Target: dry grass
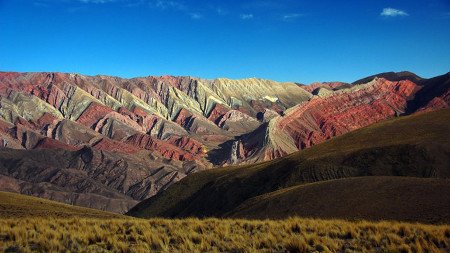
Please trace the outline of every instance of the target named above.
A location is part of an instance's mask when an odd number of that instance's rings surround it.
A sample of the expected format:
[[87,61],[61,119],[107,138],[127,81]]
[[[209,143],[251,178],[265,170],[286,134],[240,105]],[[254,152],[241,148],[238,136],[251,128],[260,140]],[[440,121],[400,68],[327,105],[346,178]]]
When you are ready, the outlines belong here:
[[7,252],[134,252],[316,252],[361,252],[447,252],[450,248],[450,228],[444,224],[440,226],[389,222],[376,223],[363,221],[353,222],[338,220],[322,220],[291,218],[279,221],[264,220],[260,221],[253,220],[207,219],[203,220],[195,219],[157,219],[145,220],[129,218],[115,219],[75,218],[33,218],[13,218],[0,220],[0,250]]

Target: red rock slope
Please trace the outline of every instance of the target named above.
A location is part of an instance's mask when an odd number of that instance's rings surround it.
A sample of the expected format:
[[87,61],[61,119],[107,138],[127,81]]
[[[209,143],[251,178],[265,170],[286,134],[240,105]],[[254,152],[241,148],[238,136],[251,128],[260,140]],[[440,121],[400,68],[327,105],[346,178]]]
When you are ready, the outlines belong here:
[[373,81],[363,84],[356,84],[350,87],[333,91],[330,95],[324,97],[315,96],[307,102],[302,103],[286,111],[285,115],[274,118],[267,124],[235,141],[230,149],[230,157],[225,163],[253,162],[273,159],[317,144],[331,138],[383,120],[405,114],[426,110],[434,110],[448,107],[450,102],[450,73],[442,76],[430,79],[423,79],[419,82],[415,83],[407,79],[398,81],[390,81],[386,79],[374,77]]

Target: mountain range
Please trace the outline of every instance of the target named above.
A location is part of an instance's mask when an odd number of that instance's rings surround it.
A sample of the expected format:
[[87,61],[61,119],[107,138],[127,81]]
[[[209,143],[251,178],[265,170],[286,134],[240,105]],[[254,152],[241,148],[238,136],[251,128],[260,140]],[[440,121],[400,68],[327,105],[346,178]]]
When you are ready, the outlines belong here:
[[[123,213],[145,199],[161,199],[166,189],[183,178],[195,172],[191,180],[221,170],[213,167],[241,165],[258,167],[273,161],[282,164],[303,149],[307,152],[317,145],[335,137],[393,118],[409,115],[428,115],[428,112],[438,110],[447,119],[446,109],[450,102],[450,73],[427,80],[409,72],[388,72],[361,79],[353,83],[331,82],[303,85],[296,83],[282,83],[255,78],[239,80],[221,78],[212,80],[191,77],[153,76],[127,79],[107,76],[85,76],[77,74],[0,72],[0,186],[0,190],[26,194],[81,206]],[[304,172],[306,181],[323,178],[332,179],[337,175],[360,175],[361,170],[348,164],[328,165],[334,170],[319,173],[314,167],[314,163],[308,163],[309,172]],[[396,152],[418,153],[420,157],[432,154],[406,145]],[[244,203],[232,201],[233,208],[228,209],[229,215],[246,216],[234,209],[237,203],[243,204],[242,210],[250,210]],[[425,177],[434,177],[436,171],[445,171],[433,166],[433,170],[416,172]],[[218,214],[212,209],[205,213],[185,212],[180,213],[200,215]],[[271,184],[270,188],[261,188],[259,194],[271,193],[275,186]],[[361,156],[355,156],[349,162],[361,164]],[[171,212],[157,212],[161,215],[172,216]],[[146,210],[142,215],[154,215]],[[392,176],[392,172],[378,174]],[[250,180],[249,185],[259,182]],[[350,169],[339,169],[343,165]],[[249,198],[258,195],[244,195]],[[411,181],[404,184],[416,184]]]
[[307,149],[267,162],[214,169],[190,175],[158,195],[142,202],[129,211],[128,215],[146,218],[155,217],[180,218],[187,217],[227,217],[253,219],[283,219],[295,216],[326,219],[337,219],[391,220],[430,223],[450,223],[450,166],[450,108],[437,111],[417,114],[388,120],[353,131]]

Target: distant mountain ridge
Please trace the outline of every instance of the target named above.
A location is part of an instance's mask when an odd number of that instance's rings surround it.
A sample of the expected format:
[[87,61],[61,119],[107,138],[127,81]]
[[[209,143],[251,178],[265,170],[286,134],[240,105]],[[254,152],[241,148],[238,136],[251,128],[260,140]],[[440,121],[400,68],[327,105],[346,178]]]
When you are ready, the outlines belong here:
[[[165,189],[188,174],[218,166],[269,161],[315,145],[337,136],[383,120],[420,111],[428,111],[449,107],[450,74],[428,79],[422,79],[410,73],[395,73],[378,75],[351,84],[335,82],[300,86],[295,83],[281,83],[255,78],[236,80],[222,78],[211,80],[191,77],[153,76],[127,79],[107,76],[89,76],[61,73],[32,73],[0,72],[0,147],[4,148],[0,160],[0,189],[44,197],[84,206],[122,213],[139,201],[150,197]],[[110,197],[118,200],[112,204]]]
[[363,78],[352,83],[353,85],[358,84],[363,84],[371,81],[375,79],[376,78],[383,78],[391,81],[395,81],[408,80],[415,83],[419,83],[424,80],[423,78],[411,72],[407,71],[403,71],[399,72],[387,72],[381,73],[367,77]]

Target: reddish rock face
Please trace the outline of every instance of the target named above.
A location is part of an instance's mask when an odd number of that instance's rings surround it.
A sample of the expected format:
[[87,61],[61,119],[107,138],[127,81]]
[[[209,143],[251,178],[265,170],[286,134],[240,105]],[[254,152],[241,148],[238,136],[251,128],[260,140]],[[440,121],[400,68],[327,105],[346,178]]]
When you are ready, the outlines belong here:
[[76,121],[79,123],[84,125],[90,128],[92,128],[103,118],[109,113],[113,111],[112,109],[103,105],[93,102],[87,107],[81,115]]
[[[270,135],[267,142],[257,141],[262,138],[259,133],[246,134],[242,139],[245,157],[237,162],[271,160],[302,149],[315,145],[331,138],[372,124],[383,120],[401,115],[408,111],[408,106],[415,103],[415,94],[419,93],[424,86],[408,80],[394,81],[379,78],[367,84],[337,91],[330,96],[324,98],[316,97],[289,110],[285,116],[274,119],[274,124],[262,130]],[[449,107],[450,84],[447,84],[438,97],[434,97],[419,110],[433,110]],[[292,143],[291,149],[284,145],[279,143]]]
[[35,125],[21,117],[17,117],[16,121],[13,123],[16,125],[18,125],[26,127],[30,129],[35,129]]
[[49,113],[45,112],[36,122],[38,127],[42,129],[43,128],[49,125],[53,125],[57,123],[58,122],[58,118],[53,115]]
[[215,104],[208,117],[209,120],[216,123],[220,123],[219,122],[222,116],[226,114],[229,110],[229,109],[225,107],[221,104],[217,103],[218,104]]
[[297,148],[301,149],[306,148],[324,141],[330,138],[374,123],[400,114],[405,111],[408,99],[419,86],[409,81],[392,82],[382,79],[378,79],[374,84],[369,87],[353,92],[337,94],[327,99],[319,98],[315,98],[294,110],[281,119],[275,127],[277,127],[287,132],[293,139]]
[[302,88],[311,93],[318,88],[326,88],[332,90],[334,90],[345,87],[349,87],[350,85],[351,84],[340,82],[327,82],[319,83],[321,82],[317,82],[309,85],[303,86],[302,87]]
[[92,145],[93,148],[104,151],[120,153],[133,154],[141,150],[143,150],[142,149],[133,145],[129,145],[129,144],[109,139],[110,138],[102,138],[101,140]]
[[0,120],[0,133],[8,133],[8,132],[13,126],[12,124],[4,121]]
[[169,143],[186,151],[188,151],[194,155],[194,156],[201,157],[204,155],[204,145],[200,142],[186,136],[170,136],[169,138],[165,140],[168,144]]
[[414,100],[410,103],[409,108],[409,112],[414,112],[414,110],[425,111],[435,110],[449,107],[450,101],[450,72],[445,75],[435,77],[430,79],[422,80],[421,84],[422,88],[415,94]]
[[[158,150],[161,155],[166,158],[171,159],[183,161],[191,161],[195,159],[195,155],[167,142],[162,141],[155,139],[148,135],[137,134],[130,137],[126,142],[127,144],[138,147],[142,149],[151,150]],[[198,157],[202,157],[199,154]]]
[[425,106],[419,109],[419,112],[424,112],[447,108],[449,106],[450,100],[448,97],[448,95],[447,93],[447,97],[438,97],[434,98]]
[[189,121],[193,116],[193,114],[189,111],[183,108],[178,112],[178,113],[174,120],[177,124],[186,128],[189,122]]
[[80,149],[81,148],[70,145],[64,143],[50,138],[46,137],[42,139],[35,145],[34,149],[60,149],[72,151],[75,151]]

